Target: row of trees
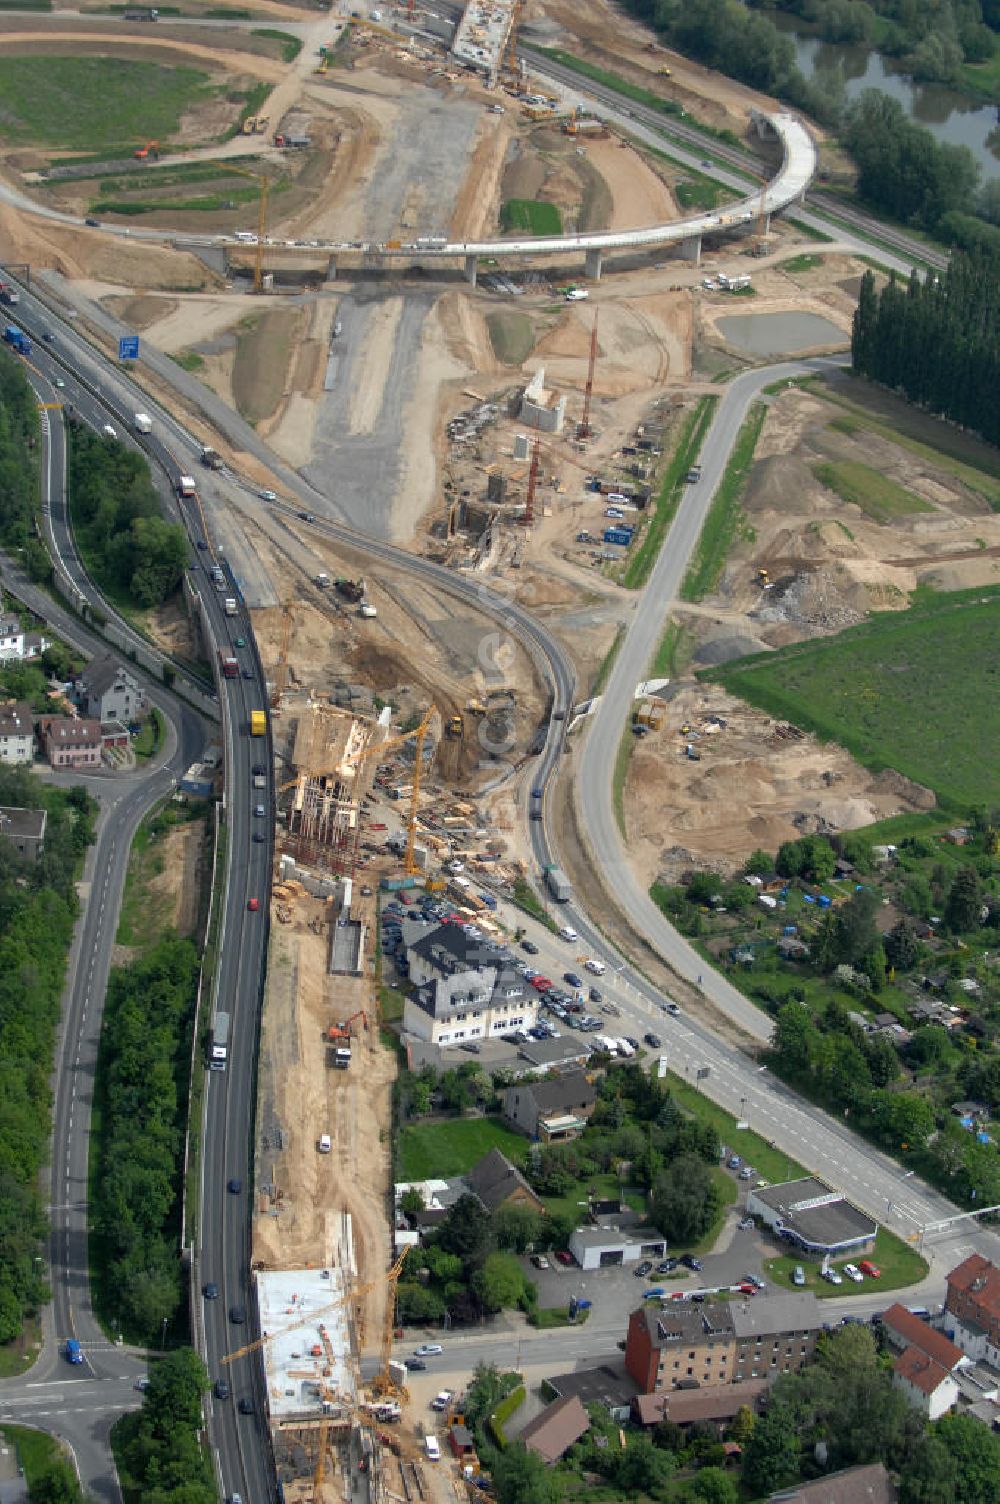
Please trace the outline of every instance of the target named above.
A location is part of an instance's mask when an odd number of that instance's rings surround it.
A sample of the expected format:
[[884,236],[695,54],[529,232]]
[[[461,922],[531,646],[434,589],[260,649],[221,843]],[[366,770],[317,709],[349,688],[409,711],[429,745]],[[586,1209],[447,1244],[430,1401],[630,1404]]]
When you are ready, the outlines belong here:
[[209,1386],[208,1376],[200,1357],[188,1347],[172,1352],[152,1367],[141,1410],[120,1420],[113,1431],[113,1445],[126,1497],[153,1501],[157,1504],[218,1504],[215,1480],[207,1454],[200,1442],[203,1397]]
[[915,79],[960,85],[962,64],[988,61],[998,45],[995,33],[1000,26],[1000,7],[995,0],[938,0],[931,6],[916,0],[750,0],[756,8],[778,10],[801,18],[815,34],[832,43],[878,48],[881,53],[900,59],[902,67]]
[[46,580],[52,572],[48,556],[36,533],[35,524],[39,495],[37,402],[25,377],[21,363],[3,346],[0,350],[0,541],[9,550],[22,553],[26,567],[34,580]]
[[858,167],[857,190],[860,197],[880,211],[913,226],[933,233],[952,211],[971,211],[976,205],[980,169],[967,148],[937,143],[929,131],[911,122],[898,100],[874,89],[865,90],[846,114],[843,139]]
[[84,851],[93,837],[93,804],[83,789],[61,791],[44,785],[26,769],[0,766],[0,805],[48,810],[45,851],[35,864],[22,859],[8,841],[0,841],[0,1343],[19,1337],[25,1316],[37,1310],[49,1295],[41,1271],[41,1256],[47,1225],[39,1193],[39,1175],[47,1157],[51,1123],[50,1077],[66,962],[78,907],[75,884]]
[[1000,254],[954,255],[942,277],[921,279],[916,273],[904,287],[893,276],[877,293],[871,271],[864,273],[852,332],[852,358],[855,371],[888,387],[902,391],[908,399],[979,434],[992,445],[1000,442],[1000,407],[995,398],[1000,386]]
[[97,1295],[107,1315],[115,1317],[131,1341],[152,1344],[160,1340],[163,1320],[173,1321],[181,1309],[183,1289],[178,1254],[178,1215],[193,1021],[199,964],[194,944],[169,933],[141,960],[112,972],[106,997],[99,1063],[98,1096],[102,1115],[92,1212],[100,1257],[95,1262]]
[[188,547],[183,528],[162,519],[159,502],[145,458],[114,439],[100,435],[81,423],[70,423],[69,485],[71,510],[80,545],[98,585],[112,594],[126,594],[142,607],[157,607],[178,588],[187,561]]

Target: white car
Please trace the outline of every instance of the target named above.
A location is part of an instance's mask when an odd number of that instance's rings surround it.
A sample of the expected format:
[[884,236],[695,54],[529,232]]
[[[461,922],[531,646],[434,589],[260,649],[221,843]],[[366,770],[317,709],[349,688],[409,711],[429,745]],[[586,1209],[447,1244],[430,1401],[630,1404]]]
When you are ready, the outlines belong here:
[[260,499],[261,499],[267,502],[277,502],[277,493],[269,489],[264,489],[259,492]]
[[427,1343],[419,1346],[415,1351],[414,1357],[424,1358],[441,1354],[444,1351],[442,1345],[438,1343]]
[[447,1410],[453,1397],[453,1391],[445,1389],[439,1392],[431,1402],[431,1408],[436,1411],[443,1412]]
[[570,926],[565,926],[559,929],[559,937],[568,942],[574,942],[578,940],[578,934],[575,929]]
[[606,967],[604,963],[598,959],[590,958],[584,964],[586,970],[592,974],[598,976],[604,975],[606,971]]
[[429,1435],[425,1437],[425,1446],[426,1454],[429,1460],[434,1461],[440,1460],[441,1454],[440,1446],[436,1436]]
[[836,1269],[828,1268],[822,1272],[822,1277],[828,1282],[833,1285],[838,1286],[842,1285],[843,1281],[842,1275]]
[[863,1275],[856,1265],[850,1263],[843,1266],[843,1275],[855,1283],[863,1283]]

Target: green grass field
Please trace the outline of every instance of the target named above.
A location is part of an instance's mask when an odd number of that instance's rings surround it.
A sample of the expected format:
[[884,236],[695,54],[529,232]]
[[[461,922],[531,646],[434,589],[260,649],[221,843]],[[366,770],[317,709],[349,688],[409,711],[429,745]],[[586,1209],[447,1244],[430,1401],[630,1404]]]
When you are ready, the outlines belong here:
[[498,1147],[505,1153],[519,1160],[527,1146],[526,1137],[506,1126],[499,1118],[464,1118],[440,1122],[411,1124],[403,1128],[399,1136],[397,1175],[404,1181],[451,1177],[466,1173],[493,1147]]
[[719,485],[702,529],[680,592],[683,601],[700,602],[714,587],[723,569],[728,551],[745,525],[745,519],[740,506],[747,474],[752,463],[755,449],[767,412],[766,406],[759,403],[752,407],[738,435],[725,473]]
[[507,200],[501,205],[500,224],[502,232],[520,232],[535,236],[553,236],[562,234],[562,220],[558,208],[550,202],[515,198]]
[[673,190],[678,203],[683,209],[699,209],[707,211],[714,209],[722,198],[726,196],[720,185],[704,177],[700,176],[678,182]]
[[528,315],[515,310],[504,310],[488,314],[486,320],[491,344],[495,355],[504,365],[519,366],[533,350],[535,340],[533,325]]
[[[928,1272],[928,1264],[914,1248],[886,1229],[881,1227],[876,1237],[875,1252],[869,1256],[881,1272],[880,1280],[874,1281],[867,1278],[860,1284],[845,1278],[839,1287],[820,1277],[819,1266],[794,1255],[783,1255],[765,1261],[764,1272],[768,1281],[782,1289],[795,1290],[791,1276],[795,1267],[801,1265],[806,1281],[805,1289],[813,1292],[818,1298],[840,1298],[853,1295],[866,1295],[904,1289],[922,1281]],[[835,1269],[842,1270],[845,1262],[859,1263],[859,1256],[852,1260],[836,1260],[831,1262]]]
[[800,254],[780,264],[778,269],[790,274],[802,273],[814,269],[822,264],[822,258],[818,255],[807,253]]
[[92,56],[24,56],[0,58],[0,98],[4,100],[0,121],[0,140],[71,147],[82,152],[104,148],[123,149],[152,138],[167,140],[176,132],[182,115],[212,90],[206,73],[187,67],[170,67],[158,63]]
[[934,511],[931,505],[878,471],[858,461],[843,460],[816,464],[812,467],[815,478],[847,502],[857,506],[877,523],[887,523],[896,517]]
[[1000,731],[1000,708],[995,681],[1000,639],[1000,588],[994,587],[921,598],[905,613],[883,613],[834,637],[798,645],[707,671],[735,694],[830,741],[841,743],[871,769],[893,768],[934,790],[940,799],[961,810],[979,802],[996,802],[996,778],[992,755]]

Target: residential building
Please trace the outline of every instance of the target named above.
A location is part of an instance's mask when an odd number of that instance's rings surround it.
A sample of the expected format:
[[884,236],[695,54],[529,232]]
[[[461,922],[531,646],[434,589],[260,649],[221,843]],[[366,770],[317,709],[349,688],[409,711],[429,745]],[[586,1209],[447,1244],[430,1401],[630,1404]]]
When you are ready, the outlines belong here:
[[893,1384],[904,1393],[909,1403],[932,1420],[936,1420],[955,1405],[959,1396],[959,1387],[954,1377],[944,1367],[915,1346],[908,1346],[893,1364]]
[[582,1269],[591,1270],[637,1263],[644,1259],[662,1259],[667,1252],[664,1238],[650,1231],[633,1233],[622,1228],[603,1226],[585,1226],[576,1228],[570,1236],[568,1249]]
[[948,1274],[945,1308],[945,1325],[951,1339],[967,1356],[985,1361],[994,1367],[1000,1368],[1000,1269],[980,1254],[973,1254]]
[[540,1456],[545,1463],[552,1464],[559,1460],[569,1448],[583,1436],[590,1427],[589,1417],[579,1397],[572,1395],[555,1401],[525,1427],[516,1438],[530,1451]]
[[49,645],[49,640],[38,632],[26,631],[17,616],[2,616],[0,620],[0,662],[29,661],[40,656]]
[[434,1045],[456,1044],[526,1031],[537,1022],[538,994],[512,969],[502,964],[502,948],[476,926],[445,922],[429,929],[416,926],[406,940],[407,969],[414,988],[404,1003],[403,1031]]
[[101,766],[102,752],[101,728],[99,720],[51,716],[44,716],[38,722],[39,738],[48,761],[53,768],[97,768]]
[[500,1150],[494,1147],[470,1170],[466,1178],[468,1189],[479,1199],[485,1210],[491,1213],[502,1207],[519,1206],[541,1214],[545,1210],[543,1201],[534,1191],[520,1170],[514,1166]]
[[0,807],[0,837],[15,848],[20,855],[33,862],[43,853],[47,814],[44,809],[28,809],[13,807]]
[[896,1504],[896,1488],[882,1462],[852,1467],[771,1495],[770,1504]]
[[564,1141],[576,1137],[586,1126],[596,1104],[596,1089],[583,1071],[572,1071],[548,1080],[525,1079],[507,1088],[504,1101],[504,1115],[507,1120],[534,1139],[544,1142]]
[[862,1255],[873,1251],[878,1223],[817,1177],[809,1177],[751,1190],[747,1202],[747,1215],[758,1217],[780,1238],[792,1244],[802,1255],[821,1259],[825,1256],[842,1257]]
[[139,718],[146,711],[146,696],[138,681],[128,669],[108,653],[90,662],[77,682],[76,691],[76,702],[85,715],[100,722],[120,721],[129,724]]
[[949,1373],[968,1366],[970,1361],[960,1348],[943,1333],[930,1325],[897,1301],[885,1311],[880,1318],[881,1327],[888,1344],[899,1353],[913,1346],[935,1361]]
[[626,1368],[644,1393],[683,1387],[728,1384],[761,1379],[770,1381],[782,1373],[795,1372],[811,1360],[823,1326],[819,1304],[810,1292],[702,1304],[665,1299],[660,1309],[648,1302],[631,1314],[626,1340]]
[[626,1340],[625,1361],[627,1371],[645,1393],[691,1385],[717,1385],[730,1383],[734,1376],[735,1339],[729,1304],[716,1302],[700,1304],[677,1300],[658,1308],[650,1301],[631,1313]]
[[629,1418],[632,1402],[636,1396],[638,1387],[631,1375],[627,1373],[623,1355],[618,1355],[592,1368],[576,1369],[569,1372],[545,1377],[545,1387],[558,1398],[576,1395],[584,1405],[601,1404],[614,1419],[624,1424]]
[[676,1389],[643,1394],[636,1397],[632,1406],[633,1417],[639,1425],[648,1426],[667,1420],[681,1427],[697,1424],[712,1424],[723,1430],[731,1424],[744,1406],[755,1413],[760,1408],[770,1386],[765,1378],[695,1389]]
[[730,1302],[735,1345],[733,1377],[737,1380],[764,1378],[773,1379],[780,1374],[797,1371],[811,1360],[823,1325],[819,1306],[812,1292],[796,1292]]
[[12,702],[0,707],[0,763],[13,764],[31,764],[34,756],[34,713],[30,704],[23,702]]

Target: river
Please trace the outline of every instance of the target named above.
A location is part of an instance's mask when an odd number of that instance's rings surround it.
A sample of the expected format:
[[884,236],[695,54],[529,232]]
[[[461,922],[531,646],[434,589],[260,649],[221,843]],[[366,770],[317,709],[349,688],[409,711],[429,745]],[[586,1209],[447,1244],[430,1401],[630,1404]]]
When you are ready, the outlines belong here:
[[980,166],[983,180],[1000,176],[1000,158],[989,148],[988,139],[993,132],[996,149],[1000,153],[1000,123],[996,107],[977,103],[956,91],[937,84],[918,84],[904,74],[892,70],[892,61],[862,47],[832,44],[796,31],[793,18],[780,13],[768,13],[771,20],[795,45],[799,69],[809,79],[818,70],[838,69],[843,74],[848,99],[856,98],[865,88],[874,87],[897,99],[914,122],[928,129],[938,142],[969,147]]

